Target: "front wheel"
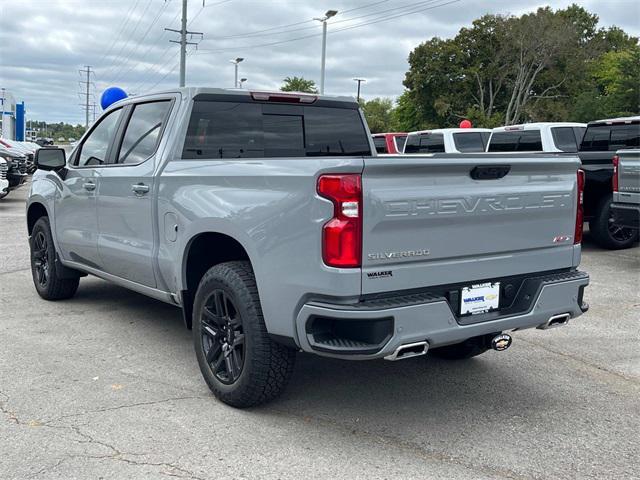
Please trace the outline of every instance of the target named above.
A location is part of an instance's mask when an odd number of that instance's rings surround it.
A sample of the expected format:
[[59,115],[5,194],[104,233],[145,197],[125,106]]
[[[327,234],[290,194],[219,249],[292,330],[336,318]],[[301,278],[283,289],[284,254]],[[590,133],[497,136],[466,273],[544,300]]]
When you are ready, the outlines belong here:
[[79,278],[61,278],[58,272],[56,261],[56,254],[52,236],[48,217],[41,217],[34,225],[30,239],[31,267],[34,285],[41,298],[48,300],[58,300],[70,298],[74,296],[79,285]]
[[602,198],[597,206],[595,216],[589,223],[590,231],[596,243],[600,246],[604,248],[613,250],[631,248],[638,240],[638,230],[620,226],[616,222],[615,217],[611,208],[612,200],[612,194]]
[[217,398],[233,407],[244,408],[253,406],[270,401],[282,392],[293,372],[295,351],[273,341],[268,335],[262,313],[254,275],[249,262],[235,261],[217,265],[208,270],[201,280],[194,300],[193,319],[194,344],[199,365],[206,383]]

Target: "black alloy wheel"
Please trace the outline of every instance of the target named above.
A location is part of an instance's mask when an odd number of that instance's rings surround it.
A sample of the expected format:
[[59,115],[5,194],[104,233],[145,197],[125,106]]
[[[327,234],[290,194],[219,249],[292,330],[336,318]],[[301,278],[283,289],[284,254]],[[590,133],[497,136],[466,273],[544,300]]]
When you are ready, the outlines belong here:
[[45,233],[42,231],[38,231],[33,239],[33,259],[36,276],[36,280],[41,288],[46,288],[48,284],[50,274],[48,257],[49,253],[48,248],[48,242]]
[[202,346],[206,361],[214,376],[222,383],[228,385],[233,383],[239,378],[243,368],[245,353],[245,338],[241,317],[231,297],[223,289],[215,289],[208,298],[202,310],[201,323]]

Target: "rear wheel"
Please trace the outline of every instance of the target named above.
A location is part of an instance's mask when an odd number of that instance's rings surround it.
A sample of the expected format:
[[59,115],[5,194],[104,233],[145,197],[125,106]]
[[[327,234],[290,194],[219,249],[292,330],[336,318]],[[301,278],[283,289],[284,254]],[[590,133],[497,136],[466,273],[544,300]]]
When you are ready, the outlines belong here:
[[596,209],[596,215],[589,223],[590,231],[596,243],[600,246],[607,249],[623,249],[632,247],[638,240],[638,230],[620,226],[616,222],[615,217],[611,209],[612,195],[607,195],[600,200]]
[[292,374],[295,357],[295,351],[272,341],[267,332],[260,304],[254,275],[249,262],[235,261],[217,265],[208,270],[201,280],[194,300],[193,319],[193,331],[196,354],[201,371],[207,384],[217,398],[232,406],[242,408],[254,406],[271,400],[282,392]]
[[33,228],[30,241],[31,259],[31,266],[33,281],[38,294],[44,299],[49,300],[58,300],[70,298],[74,296],[77,290],[79,283],[79,278],[61,278],[58,272],[56,261],[56,254],[52,236],[48,217],[40,217],[35,224]]

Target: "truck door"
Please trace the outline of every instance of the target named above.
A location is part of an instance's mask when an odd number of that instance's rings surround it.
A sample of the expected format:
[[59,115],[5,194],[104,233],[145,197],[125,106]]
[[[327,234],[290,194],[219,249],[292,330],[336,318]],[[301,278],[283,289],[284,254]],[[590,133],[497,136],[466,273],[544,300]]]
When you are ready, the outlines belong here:
[[55,229],[60,253],[64,259],[80,263],[95,268],[102,269],[97,252],[97,232],[96,197],[102,172],[106,169],[107,160],[110,154],[122,114],[122,108],[111,111],[96,123],[91,132],[83,140],[71,159],[69,167],[62,176],[61,193],[55,200]]
[[150,101],[133,105],[127,110],[125,124],[111,160],[112,164],[102,172],[99,194],[97,198],[98,236],[98,252],[105,272],[150,287],[156,287],[156,282],[153,265],[154,251],[153,192],[156,154],[172,101],[166,100]]

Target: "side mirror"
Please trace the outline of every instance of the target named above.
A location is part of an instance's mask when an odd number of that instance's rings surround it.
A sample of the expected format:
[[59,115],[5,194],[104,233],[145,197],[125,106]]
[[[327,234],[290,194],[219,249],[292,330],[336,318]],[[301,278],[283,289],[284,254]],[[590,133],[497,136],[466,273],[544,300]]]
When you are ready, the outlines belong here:
[[35,166],[39,169],[44,170],[55,170],[63,168],[66,166],[66,152],[61,148],[41,148],[36,151],[34,159]]

